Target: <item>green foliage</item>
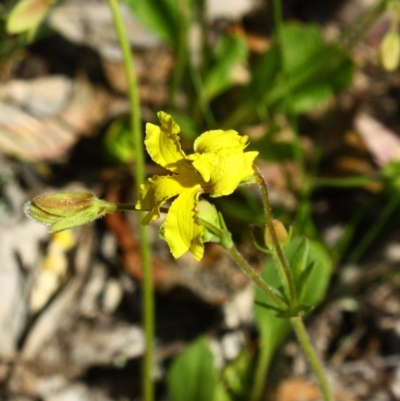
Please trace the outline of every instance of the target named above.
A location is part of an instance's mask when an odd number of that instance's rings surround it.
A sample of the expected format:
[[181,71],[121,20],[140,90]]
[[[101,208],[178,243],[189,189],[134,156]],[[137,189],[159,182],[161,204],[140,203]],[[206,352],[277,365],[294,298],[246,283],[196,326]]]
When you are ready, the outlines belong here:
[[303,25],[291,23],[282,25],[280,41],[276,41],[268,52],[264,54],[258,64],[251,68],[252,81],[246,93],[246,97],[258,111],[267,108],[273,108],[298,114],[306,112],[317,106],[322,102],[327,101],[335,93],[346,88],[351,82],[353,74],[353,64],[351,58],[337,45],[325,43],[322,38],[322,34],[319,28],[311,25]]
[[193,118],[186,114],[180,113],[179,112],[174,110],[171,114],[172,114],[174,119],[179,126],[181,127],[181,131],[179,134],[181,137],[187,140],[194,141],[197,137],[201,131],[198,128]]
[[172,363],[168,371],[167,382],[169,397],[171,401],[212,401],[216,393],[218,379],[213,356],[209,347],[206,337],[201,337],[190,344]]
[[252,356],[248,350],[244,350],[236,359],[228,364],[223,370],[221,374],[221,378],[217,387],[216,395],[213,401],[236,401],[247,400],[248,395],[253,373],[252,369],[253,361]]
[[106,133],[104,141],[104,145],[107,155],[114,161],[122,163],[130,163],[134,162],[135,152],[133,140],[133,136],[128,122],[120,120],[117,120],[111,124]]
[[239,36],[224,35],[220,39],[211,56],[212,57],[211,64],[204,78],[204,92],[203,94],[208,102],[233,86],[234,80],[232,75],[233,69],[236,66],[240,63],[244,63],[248,54],[248,50],[247,45],[243,37]]
[[383,179],[387,189],[394,192],[400,193],[400,162],[398,161],[393,161],[385,165],[381,170],[381,175]]
[[[331,261],[329,256],[324,248],[317,242],[298,238],[293,240],[284,248],[284,253],[289,262],[293,272],[298,291],[302,294],[303,310],[307,309],[309,305],[315,306],[323,297],[327,289],[332,272]],[[256,304],[254,309],[256,320],[260,335],[260,345],[257,368],[255,375],[255,381],[253,389],[253,399],[257,399],[263,387],[269,364],[273,355],[284,339],[290,328],[290,324],[286,316],[277,317],[277,312]],[[266,283],[275,288],[279,288],[280,284],[278,269],[273,265],[277,262],[271,258],[262,271],[262,276]],[[256,300],[261,303],[270,304],[271,300],[259,289],[256,290]],[[315,268],[311,269],[309,268],[315,264]]]
[[174,49],[177,47],[180,42],[179,37],[182,25],[188,22],[181,19],[185,17],[191,19],[193,4],[194,4],[193,0],[175,1],[177,0],[146,0],[142,1],[132,0],[124,0],[131,8],[140,21],[148,27],[152,32],[156,34],[166,43]]

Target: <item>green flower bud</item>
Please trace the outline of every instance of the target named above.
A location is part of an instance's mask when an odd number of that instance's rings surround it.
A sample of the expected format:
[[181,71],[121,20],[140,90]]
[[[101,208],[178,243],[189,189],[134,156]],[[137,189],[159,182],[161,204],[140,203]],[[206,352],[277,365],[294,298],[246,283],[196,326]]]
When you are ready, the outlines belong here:
[[380,53],[380,58],[381,64],[384,69],[388,71],[393,71],[397,68],[399,64],[400,54],[400,39],[396,31],[389,31],[384,37],[380,45],[379,51]]
[[32,201],[28,202],[24,205],[24,211],[27,216],[37,221],[50,227],[51,232],[57,232],[85,224],[98,218],[102,217],[107,213],[112,213],[117,211],[117,205],[100,199],[96,198],[94,194],[87,192],[64,192],[66,193],[46,194],[37,196]]
[[[281,246],[285,245],[288,239],[288,234],[286,229],[283,224],[279,220],[275,219],[273,219],[272,223],[274,227],[278,241]],[[265,243],[269,249],[274,248],[274,245],[271,233],[267,225],[265,225],[264,232],[264,237]]]
[[6,30],[8,34],[17,34],[25,32],[28,32],[30,39],[32,39],[37,29],[45,17],[55,0],[20,0],[11,11],[7,19]]

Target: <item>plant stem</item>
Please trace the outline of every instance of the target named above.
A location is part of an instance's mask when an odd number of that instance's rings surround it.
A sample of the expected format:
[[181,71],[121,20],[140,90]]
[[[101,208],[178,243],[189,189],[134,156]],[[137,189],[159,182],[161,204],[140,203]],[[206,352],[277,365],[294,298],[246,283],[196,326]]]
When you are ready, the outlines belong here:
[[250,279],[279,307],[287,308],[285,302],[277,295],[271,289],[264,281],[261,277],[248,263],[243,257],[240,253],[235,246],[230,248],[226,248],[232,258],[234,259],[237,264]]
[[283,251],[278,239],[273,222],[270,203],[269,204],[268,190],[267,186],[263,177],[259,169],[255,167],[257,176],[259,177],[259,184],[261,188],[263,206],[264,210],[264,214],[266,219],[266,224],[271,234],[273,244],[276,255],[279,262],[284,272],[283,277],[285,281],[283,284],[288,288],[290,297],[291,307],[295,306],[297,298],[293,275],[285,256],[284,257]]
[[350,50],[354,49],[357,44],[364,38],[365,38],[366,34],[377,20],[382,14],[385,10],[387,1],[385,0],[381,0],[375,4],[373,4],[362,13],[358,15],[356,19],[344,29],[342,33],[341,32],[340,42],[346,49]]
[[179,21],[178,44],[175,49],[176,49],[176,64],[173,72],[171,84],[169,104],[170,108],[177,108],[177,97],[179,90],[181,84],[185,75],[188,61],[188,19],[189,21],[188,13],[187,0],[178,0],[178,11]]
[[[129,98],[131,106],[130,122],[133,135],[135,154],[135,161],[134,172],[136,193],[139,193],[140,185],[145,181],[145,161],[143,145],[144,142],[141,127],[141,118],[140,101],[133,57],[117,0],[108,0],[121,49],[128,83]],[[144,401],[154,401],[154,385],[152,375],[154,348],[154,297],[150,243],[146,226],[139,225],[140,245],[141,256],[143,272],[143,288],[142,303],[143,323],[145,335],[145,346],[142,370],[142,396]],[[138,212],[138,218],[140,219],[144,216],[145,212]]]
[[333,398],[322,364],[313,347],[301,317],[292,317],[290,321],[295,332],[298,340],[303,349],[318,380],[324,397],[324,401],[333,401]]
[[209,66],[209,41],[208,43],[209,35],[209,24],[207,20],[207,7],[206,0],[197,0],[197,20],[201,28],[201,56],[199,72],[202,79],[203,80],[206,72]]

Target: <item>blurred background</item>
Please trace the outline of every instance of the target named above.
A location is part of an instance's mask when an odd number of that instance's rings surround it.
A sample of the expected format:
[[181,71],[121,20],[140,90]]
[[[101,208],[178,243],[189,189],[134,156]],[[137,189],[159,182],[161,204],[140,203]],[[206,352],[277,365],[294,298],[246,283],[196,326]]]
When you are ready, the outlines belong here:
[[[293,238],[308,237],[317,263],[313,288],[320,302],[306,320],[311,338],[325,365],[336,400],[392,401],[400,398],[400,229],[400,142],[399,7],[397,0],[229,0],[127,0],[119,2],[135,60],[140,95],[142,123],[155,122],[158,110],[169,112],[181,127],[182,148],[191,154],[195,137],[210,129],[233,129],[250,138],[249,149],[261,152],[256,162],[268,182],[274,216],[293,229]],[[81,227],[56,234],[25,216],[22,205],[40,193],[87,190],[111,202],[135,202],[135,151],[129,124],[129,101],[122,57],[107,0],[33,0],[25,18],[34,26],[11,29],[10,17],[18,2],[3,0],[0,4],[0,401],[109,401],[140,400],[140,360],[145,345],[141,321],[141,267],[136,213],[112,214]],[[269,311],[254,305],[255,289],[220,246],[207,243],[204,260],[197,262],[188,254],[175,261],[158,235],[158,220],[150,226],[156,296],[156,357],[154,363],[157,400],[180,401],[173,389],[185,369],[206,340],[211,367],[215,401],[277,400],[282,401],[307,401],[323,399],[301,350],[287,327]],[[259,192],[246,186],[229,197],[214,200],[241,251],[256,269],[267,272],[268,256],[257,248],[251,230],[264,222]],[[148,158],[146,174],[166,174]],[[178,358],[191,350],[187,361]]]

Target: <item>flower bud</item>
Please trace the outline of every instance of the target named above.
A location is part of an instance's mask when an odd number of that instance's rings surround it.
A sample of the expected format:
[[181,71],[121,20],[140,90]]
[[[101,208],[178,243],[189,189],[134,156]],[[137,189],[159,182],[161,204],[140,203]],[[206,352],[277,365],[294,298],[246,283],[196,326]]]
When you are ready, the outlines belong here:
[[397,32],[390,30],[384,37],[380,45],[379,51],[380,53],[380,58],[381,64],[384,69],[388,71],[392,71],[396,69],[399,65],[400,53],[400,39]]
[[107,213],[114,213],[117,209],[117,205],[100,199],[96,198],[94,194],[87,192],[66,192],[64,193],[48,194],[40,195],[24,205],[24,211],[27,216],[41,223],[50,226],[51,232],[57,232],[85,224],[95,219],[102,217]]
[[46,16],[55,0],[20,0],[11,11],[7,19],[6,29],[8,34],[17,34],[27,32],[32,39],[37,29]]
[[[272,223],[274,227],[278,241],[281,246],[284,246],[286,243],[288,238],[288,234],[286,229],[282,223],[278,220],[277,219],[273,219]],[[269,229],[267,225],[265,225],[264,228],[264,236],[265,244],[266,244],[268,248],[274,248],[274,243]]]

